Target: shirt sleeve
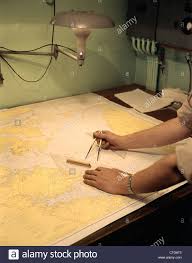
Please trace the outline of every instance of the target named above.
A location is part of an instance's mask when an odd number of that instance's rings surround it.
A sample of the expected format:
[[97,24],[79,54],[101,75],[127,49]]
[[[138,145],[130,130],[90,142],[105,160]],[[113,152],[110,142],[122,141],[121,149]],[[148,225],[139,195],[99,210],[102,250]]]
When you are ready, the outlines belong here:
[[178,168],[181,173],[188,181],[188,182],[192,183],[192,140],[190,140],[190,141],[183,145],[180,145],[176,147],[177,165]]
[[192,133],[192,96],[190,96],[183,104],[181,108],[178,110],[177,115],[182,125],[186,126],[187,128],[191,130]]

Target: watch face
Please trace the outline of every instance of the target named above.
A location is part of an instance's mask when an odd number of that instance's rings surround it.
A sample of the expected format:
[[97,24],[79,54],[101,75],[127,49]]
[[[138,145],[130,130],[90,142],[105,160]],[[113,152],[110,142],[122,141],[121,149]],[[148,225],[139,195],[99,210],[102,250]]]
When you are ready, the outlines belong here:
[[192,34],[192,19],[191,17],[187,17],[183,19],[181,23],[181,30],[184,32],[182,33],[188,34],[186,35]]
[[192,23],[190,22],[188,22],[186,28],[187,26],[187,30],[190,31],[192,28]]
[[174,24],[176,29],[181,30],[183,33],[188,35],[192,33],[192,17],[186,17],[180,21],[176,21]]

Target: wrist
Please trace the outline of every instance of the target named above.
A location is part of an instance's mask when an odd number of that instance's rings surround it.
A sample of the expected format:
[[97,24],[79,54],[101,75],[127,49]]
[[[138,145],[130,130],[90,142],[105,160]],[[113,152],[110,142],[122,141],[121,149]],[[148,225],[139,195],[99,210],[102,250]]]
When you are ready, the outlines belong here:
[[121,137],[121,142],[123,143],[121,143],[123,147],[121,147],[125,150],[128,150],[129,148],[129,135],[121,135],[123,136],[119,136]]
[[124,145],[125,149],[127,150],[131,148],[131,144],[133,143],[133,139],[130,137],[133,137],[129,134],[130,135],[121,136],[123,137]]
[[124,180],[122,180],[122,188],[121,190],[123,195],[134,195],[136,194],[133,188],[133,184],[132,179],[133,181],[133,175],[125,172],[121,172],[121,176],[125,177],[124,178]]

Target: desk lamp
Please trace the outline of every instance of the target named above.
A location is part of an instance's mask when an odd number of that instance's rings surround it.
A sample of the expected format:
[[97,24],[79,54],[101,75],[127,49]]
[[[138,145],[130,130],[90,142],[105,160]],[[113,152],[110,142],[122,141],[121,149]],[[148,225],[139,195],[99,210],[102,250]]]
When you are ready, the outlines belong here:
[[[4,57],[4,55],[16,54],[17,55],[30,55],[47,56],[54,57],[56,60],[59,54],[59,53],[63,54],[77,61],[79,66],[83,65],[85,60],[86,46],[86,42],[90,34],[92,29],[111,28],[115,26],[115,25],[111,18],[104,15],[95,14],[94,11],[72,11],[65,12],[60,12],[55,15],[51,20],[51,24],[54,26],[58,26],[67,27],[71,28],[75,35],[77,40],[77,50],[73,52],[70,48],[66,48],[70,51],[61,50],[61,45],[53,44],[43,46],[45,47],[51,45],[51,52],[44,52],[36,51],[39,49],[24,51],[12,50],[5,48],[0,48],[0,58],[6,62],[9,66],[12,69]],[[4,78],[0,69],[0,82],[2,85]]]

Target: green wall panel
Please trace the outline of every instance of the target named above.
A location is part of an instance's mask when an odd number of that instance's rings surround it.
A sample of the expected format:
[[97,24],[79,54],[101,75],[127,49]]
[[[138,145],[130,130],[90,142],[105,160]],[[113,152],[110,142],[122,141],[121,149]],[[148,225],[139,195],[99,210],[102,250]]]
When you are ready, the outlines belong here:
[[[110,29],[94,30],[87,42],[87,56],[84,67],[80,68],[77,66],[76,62],[62,55],[59,56],[58,60],[53,62],[48,73],[44,79],[37,83],[26,83],[21,80],[2,62],[2,72],[5,79],[4,83],[0,88],[0,108],[10,107],[40,101],[89,92],[113,87],[119,85],[133,83],[135,76],[135,56],[125,32],[118,36],[116,29]],[[35,0],[31,1],[27,0],[0,0],[0,46],[4,46],[12,49],[24,50],[31,49],[50,43],[51,39],[52,28],[49,22],[53,14],[53,8],[49,6],[42,0]],[[117,26],[126,21],[126,13],[128,6],[127,0],[56,0],[56,7],[57,11],[68,10],[93,10],[97,12],[111,16],[114,20]],[[9,56],[8,59],[11,64],[24,78],[31,79],[37,79],[43,72],[50,58],[42,57]],[[55,34],[55,42],[72,48],[76,48],[75,38],[71,30],[67,28],[56,27]]]

